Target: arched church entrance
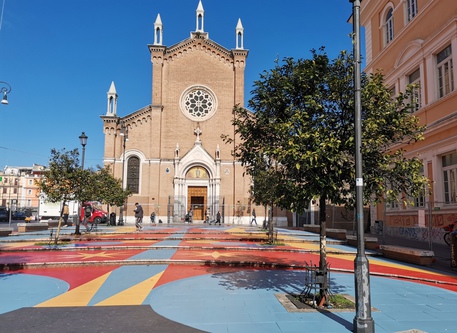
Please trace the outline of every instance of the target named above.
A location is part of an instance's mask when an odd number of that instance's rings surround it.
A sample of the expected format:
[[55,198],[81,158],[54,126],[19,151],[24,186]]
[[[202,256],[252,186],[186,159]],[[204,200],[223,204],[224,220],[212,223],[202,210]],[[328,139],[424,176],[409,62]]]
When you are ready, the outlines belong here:
[[195,166],[188,170],[186,174],[187,194],[187,210],[193,209],[193,220],[205,220],[205,213],[208,208],[208,193],[209,177],[208,172],[205,167],[199,166]]
[[205,213],[207,205],[207,194],[208,190],[206,186],[205,187],[201,186],[188,186],[188,201],[187,206],[193,209],[193,220],[203,220],[205,217]]

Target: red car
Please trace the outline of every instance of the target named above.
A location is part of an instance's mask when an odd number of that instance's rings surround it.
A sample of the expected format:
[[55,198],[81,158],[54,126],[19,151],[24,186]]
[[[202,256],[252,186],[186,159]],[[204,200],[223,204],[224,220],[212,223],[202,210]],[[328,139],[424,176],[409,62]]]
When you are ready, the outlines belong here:
[[80,215],[80,219],[81,223],[86,217],[86,222],[89,223],[93,223],[97,224],[102,223],[106,223],[108,220],[108,214],[107,212],[102,210],[99,202],[85,202],[81,207]]

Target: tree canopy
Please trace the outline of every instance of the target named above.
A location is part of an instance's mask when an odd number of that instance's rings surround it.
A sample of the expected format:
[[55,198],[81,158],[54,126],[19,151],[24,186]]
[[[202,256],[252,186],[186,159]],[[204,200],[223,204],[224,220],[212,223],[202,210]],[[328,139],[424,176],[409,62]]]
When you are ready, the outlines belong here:
[[[234,153],[246,168],[247,173],[253,177],[253,194],[255,202],[261,204],[273,204],[283,208],[301,212],[306,208],[310,200],[316,198],[353,208],[355,197],[354,81],[354,61],[351,55],[344,51],[335,59],[331,60],[322,48],[311,51],[312,59],[300,59],[286,58],[271,70],[262,72],[259,80],[255,81],[251,99],[248,104],[249,110],[236,106],[234,112],[235,135],[240,137]],[[362,76],[362,143],[364,194],[365,203],[371,200],[378,201],[386,194],[389,201],[398,200],[401,193],[406,197],[413,197],[425,189],[426,179],[418,173],[422,162],[416,157],[405,157],[404,147],[423,139],[424,126],[419,125],[419,119],[412,114],[411,98],[412,88],[393,97],[388,87],[384,85],[382,72]],[[232,141],[230,137],[224,136],[225,141]]]
[[[97,170],[85,169],[81,168],[79,160],[79,153],[77,149],[69,151],[52,149],[49,167],[42,178],[36,181],[36,183],[41,193],[45,193],[47,201],[54,202],[61,202],[65,203],[72,200],[81,202],[98,201],[104,204],[122,206],[132,191],[122,189],[121,180],[114,178],[109,167],[104,167],[97,166]],[[79,234],[79,223],[75,232]]]

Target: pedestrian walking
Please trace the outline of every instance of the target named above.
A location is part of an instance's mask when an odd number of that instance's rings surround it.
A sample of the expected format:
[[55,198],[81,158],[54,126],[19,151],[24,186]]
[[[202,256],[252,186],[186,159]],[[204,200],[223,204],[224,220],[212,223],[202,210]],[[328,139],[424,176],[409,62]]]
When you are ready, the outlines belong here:
[[191,208],[188,213],[188,222],[191,223],[193,222],[193,212],[192,208]]
[[135,205],[136,209],[134,210],[135,214],[135,222],[136,230],[138,231],[142,231],[143,229],[142,225],[143,215],[143,210],[142,206],[138,203],[135,203]]
[[69,208],[67,204],[65,204],[63,208],[62,214],[63,216],[64,223],[64,227],[68,227]]
[[153,225],[155,222],[156,213],[154,212],[152,212],[150,216],[151,222]]
[[221,215],[219,211],[218,211],[216,215],[216,223],[214,224],[218,224],[221,225]]
[[88,219],[89,221],[92,215],[93,211],[92,205],[90,203],[86,203],[85,207],[84,208],[84,215],[83,224],[85,227],[87,232],[91,230],[90,229],[88,226]]
[[253,222],[257,225],[258,225],[256,221],[256,216],[255,207],[252,211],[252,219],[250,223],[251,226]]

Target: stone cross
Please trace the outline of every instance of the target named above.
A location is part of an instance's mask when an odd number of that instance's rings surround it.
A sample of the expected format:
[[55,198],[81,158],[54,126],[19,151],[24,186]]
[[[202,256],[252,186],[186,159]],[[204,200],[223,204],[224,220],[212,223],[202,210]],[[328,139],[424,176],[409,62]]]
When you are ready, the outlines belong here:
[[195,135],[196,133],[197,139],[196,137],[196,142],[199,142],[200,140],[200,136],[202,133],[202,132],[198,126],[194,131]]

